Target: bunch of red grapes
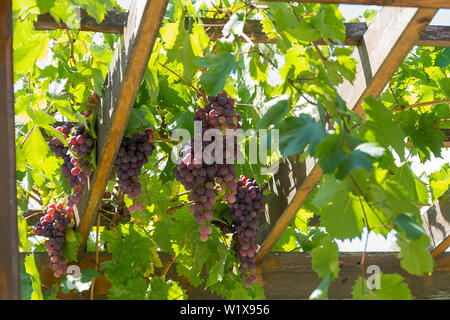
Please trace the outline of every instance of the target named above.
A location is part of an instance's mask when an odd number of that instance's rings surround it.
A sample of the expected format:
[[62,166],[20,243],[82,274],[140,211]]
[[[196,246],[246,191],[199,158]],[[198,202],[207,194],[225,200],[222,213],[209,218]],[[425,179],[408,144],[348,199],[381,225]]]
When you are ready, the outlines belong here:
[[98,103],[100,99],[99,95],[97,93],[93,92],[89,97],[87,102],[87,106],[88,106],[87,110],[81,111],[81,114],[87,118],[90,116],[91,116],[93,109]]
[[[212,209],[217,197],[220,193],[222,200],[232,203],[236,200],[236,195],[237,189],[235,168],[233,163],[238,155],[238,146],[234,134],[231,139],[234,139],[233,150],[226,150],[227,129],[233,130],[241,128],[239,122],[241,118],[236,112],[234,108],[235,101],[224,91],[216,96],[208,97],[210,103],[203,109],[201,108],[196,111],[194,120],[202,122],[202,136],[191,139],[190,143],[183,146],[179,153],[181,161],[175,169],[175,175],[177,180],[182,183],[186,190],[191,191],[189,198],[194,203],[189,207],[198,223],[202,225],[206,222],[212,220]],[[196,145],[201,146],[202,152],[211,142],[200,141],[196,144],[196,140],[203,140],[203,134],[210,129],[218,129],[224,137],[222,156],[218,159],[219,155],[211,154],[215,159],[206,162],[201,151],[202,156],[201,160],[196,158]],[[210,232],[206,232],[203,225],[200,229],[200,240],[206,241]],[[220,187],[215,187],[217,183]]]
[[84,127],[84,125],[75,126],[72,122],[67,122],[62,126],[55,128],[63,134],[70,148],[65,147],[63,143],[58,138],[52,138],[49,144],[50,145],[50,149],[57,157],[61,157],[64,161],[61,168],[62,174],[66,179],[67,177],[69,187],[75,190],[74,194],[68,202],[69,208],[78,203],[80,196],[81,186],[87,183],[89,177],[92,172],[92,170],[87,159],[94,147],[94,140]]
[[259,214],[265,210],[262,200],[263,198],[263,192],[259,187],[255,180],[241,175],[237,188],[236,201],[228,204],[232,217],[234,230],[235,232],[233,236],[235,246],[236,256],[240,263],[239,269],[242,277],[245,281],[245,286],[249,288],[256,279],[255,254],[258,248],[256,241],[256,236],[259,224]]
[[138,180],[142,168],[148,161],[148,159],[152,154],[155,148],[152,138],[152,129],[146,129],[144,133],[136,133],[130,138],[124,137],[122,141],[114,164],[117,170],[117,175],[120,187],[124,188],[125,192],[131,199],[141,195],[141,185]]
[[50,256],[50,266],[54,272],[54,276],[58,278],[66,274],[66,261],[63,255],[63,247],[65,240],[65,233],[68,228],[72,218],[72,207],[64,208],[64,203],[58,203],[57,205],[53,204],[49,205],[46,215],[42,217],[38,223],[33,228],[34,232],[38,235],[48,238],[44,243]]

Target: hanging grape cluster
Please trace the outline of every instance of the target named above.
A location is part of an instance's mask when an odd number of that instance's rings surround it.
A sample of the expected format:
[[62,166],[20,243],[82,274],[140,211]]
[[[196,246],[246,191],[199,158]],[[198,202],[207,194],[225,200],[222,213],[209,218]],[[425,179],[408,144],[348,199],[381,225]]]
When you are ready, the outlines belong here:
[[50,266],[54,272],[54,276],[58,278],[66,274],[66,261],[63,255],[63,247],[65,240],[65,233],[68,228],[72,218],[72,208],[65,208],[63,203],[58,203],[57,205],[53,204],[49,205],[47,212],[34,227],[34,232],[38,235],[48,238],[44,243],[45,246],[50,256]]
[[69,207],[73,207],[79,201],[81,193],[81,186],[87,183],[89,177],[92,172],[92,169],[87,159],[94,148],[94,140],[82,124],[76,127],[72,122],[67,122],[62,126],[55,128],[63,134],[69,146],[69,148],[64,145],[58,138],[52,138],[49,143],[50,149],[57,157],[63,158],[63,162],[61,170],[63,176],[68,179],[68,184],[70,188],[74,189],[74,193],[71,198],[67,203]]
[[[191,191],[189,198],[193,203],[190,208],[199,224],[203,224],[212,219],[212,209],[218,195],[221,194],[221,199],[233,203],[236,199],[237,188],[235,166],[232,164],[237,157],[239,151],[234,134],[232,138],[234,141],[234,150],[226,150],[226,129],[232,130],[241,128],[239,122],[241,118],[236,112],[234,108],[235,101],[224,91],[216,96],[208,97],[210,103],[203,109],[201,108],[196,111],[194,121],[201,121],[202,127],[202,136],[191,139],[190,143],[183,146],[179,153],[181,161],[175,169],[175,175],[177,180],[182,183],[186,190]],[[202,159],[198,159],[195,148],[201,145],[202,151],[211,143],[215,141],[213,136],[211,142],[207,142],[202,139],[205,132],[210,129],[218,129],[225,138],[223,145],[222,156],[211,153],[215,161],[204,161],[203,156],[203,152],[200,152]],[[200,239],[206,242],[210,233],[206,232],[204,227],[200,227]],[[215,184],[219,185],[218,189]],[[200,140],[196,143],[196,139]]]
[[235,246],[236,257],[240,261],[240,265],[239,269],[242,277],[245,281],[245,286],[249,288],[256,279],[256,269],[254,256],[258,248],[256,241],[256,237],[259,224],[259,214],[265,210],[262,200],[263,198],[263,193],[254,179],[241,176],[237,185],[236,202],[227,204],[230,209],[233,222],[234,231],[233,238]]
[[141,195],[141,185],[138,180],[142,168],[148,161],[148,159],[152,154],[155,148],[154,143],[152,143],[152,129],[146,129],[144,133],[136,133],[130,138],[124,137],[122,141],[114,164],[117,170],[117,175],[120,187],[124,188],[125,192],[129,198],[134,198]]

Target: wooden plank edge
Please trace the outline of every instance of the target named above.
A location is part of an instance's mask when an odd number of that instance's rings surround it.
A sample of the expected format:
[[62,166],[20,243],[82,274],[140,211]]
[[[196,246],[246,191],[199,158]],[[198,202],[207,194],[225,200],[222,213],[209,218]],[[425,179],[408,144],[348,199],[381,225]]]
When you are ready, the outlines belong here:
[[[85,245],[95,219],[97,211],[110,175],[115,157],[119,148],[132,109],[151,54],[152,49],[156,38],[169,0],[157,0],[147,1],[142,9],[143,4],[136,0],[134,0],[124,35],[124,39],[116,49],[105,83],[104,93],[102,99],[102,105],[98,119],[98,147],[97,151],[98,157],[97,174],[92,178],[92,188],[84,188],[79,204],[74,211],[79,232],[83,236]],[[142,12],[133,12],[133,4],[141,6]],[[131,47],[126,48],[122,43],[128,43]],[[133,21],[138,14],[139,21]],[[118,85],[118,93],[113,92]],[[107,111],[104,106],[113,108]],[[128,57],[129,61],[125,61]]]
[[431,256],[435,259],[444,252],[449,246],[450,248],[450,236],[447,236],[444,240],[431,251]]
[[266,0],[257,2],[295,2],[310,3],[333,4],[343,4],[366,5],[388,6],[397,7],[410,7],[429,8],[433,8],[437,9],[442,8],[450,8],[450,2],[447,0]]
[[[302,252],[270,252],[265,258],[263,262],[257,266],[257,282],[264,288],[267,299],[307,299],[313,291],[319,284],[321,280],[312,268],[311,254]],[[450,297],[450,253],[445,253],[436,260],[433,274],[420,277],[411,275],[401,268],[400,261],[397,256],[398,252],[367,252],[366,257],[366,266],[377,265],[383,273],[398,273],[403,275],[415,298],[424,299]],[[361,275],[361,269],[341,263],[339,277],[330,285],[329,294],[329,299],[344,299],[351,298],[351,289],[357,277]],[[186,278],[178,276],[176,269],[172,266],[166,274],[166,279],[172,279],[179,282],[180,286],[186,290],[189,300],[221,299],[220,297],[206,290],[201,286],[193,287]],[[34,255],[41,277],[41,282],[49,288],[59,280],[53,276],[53,272],[49,266],[49,259],[47,253],[35,253]],[[95,279],[94,295],[95,299],[106,299],[111,285],[102,272],[100,276]],[[95,252],[89,252],[84,255],[77,265],[83,270],[96,267]],[[360,260],[362,252],[342,252],[339,257],[339,261],[357,264]],[[89,299],[89,290],[82,293],[58,294],[58,299]],[[99,264],[110,259],[111,255],[107,253],[99,253]],[[161,260],[165,266],[170,259],[170,255],[166,253],[159,253]],[[22,262],[29,253],[20,253],[20,258]],[[155,269],[155,275],[159,275],[164,268]],[[298,288],[298,281],[302,282],[302,286]],[[207,276],[205,272],[202,276]]]

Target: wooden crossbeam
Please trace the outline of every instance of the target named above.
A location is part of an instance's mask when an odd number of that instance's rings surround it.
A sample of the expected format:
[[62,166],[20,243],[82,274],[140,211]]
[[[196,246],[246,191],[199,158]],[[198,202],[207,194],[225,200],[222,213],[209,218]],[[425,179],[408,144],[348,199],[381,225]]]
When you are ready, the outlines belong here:
[[[105,16],[104,20],[100,23],[97,22],[96,19],[90,16],[85,9],[80,9],[79,22],[79,30],[84,31],[89,31],[107,33],[113,33],[122,34],[128,18],[128,12],[113,11],[109,11]],[[48,13],[46,14],[38,15],[37,19],[34,23],[35,30],[47,30],[66,29],[68,28],[66,24],[56,22],[54,18]]]
[[[412,48],[437,11],[436,9],[403,8],[389,7],[384,7],[365,33],[360,44],[353,54],[353,58],[357,61],[356,78],[353,83],[346,81],[338,87],[338,93],[347,102],[347,107],[362,116],[363,112],[361,105],[364,98],[371,94],[375,96],[379,95]],[[274,224],[272,230],[265,239],[255,258],[259,261],[267,254],[294,217],[309,195],[320,181],[323,173],[319,165],[315,164],[297,191],[280,218]]]
[[435,9],[444,8],[450,8],[450,2],[447,0],[269,0],[269,2],[293,2],[312,3],[335,4],[343,4],[366,5],[390,6],[397,7],[408,7],[431,8],[437,8]]
[[[312,267],[311,255],[307,253],[293,252],[271,252],[265,258],[261,264],[257,266],[257,281],[263,287],[267,299],[307,299],[321,281]],[[402,269],[396,252],[367,252],[365,260],[365,266],[374,265],[379,266],[381,271],[386,274],[398,273],[403,276],[415,299],[450,299],[450,253],[443,253],[435,262],[435,266],[432,275],[426,275],[422,277],[414,276]],[[332,283],[329,288],[329,299],[351,299],[352,288],[356,280],[361,274],[360,262],[362,253],[356,252],[354,253],[340,253],[339,260],[347,264],[340,264],[339,278]],[[173,265],[166,274],[166,279],[177,280],[186,291],[190,300],[221,299],[216,295],[212,294],[201,286],[197,287],[192,287],[186,278],[177,275],[176,269]],[[49,261],[47,253],[34,253],[36,261],[40,272],[42,282],[46,287],[50,287],[59,280],[53,277],[53,272],[49,266]],[[95,299],[106,299],[111,285],[104,275],[95,279],[94,295]],[[95,253],[87,253],[78,264],[81,269],[96,268]],[[57,299],[89,299],[89,291],[79,294],[58,294]],[[160,253],[161,260],[165,266],[170,259],[170,254]],[[111,258],[109,254],[100,253],[99,258],[100,263]],[[162,269],[157,269],[154,274],[159,275]],[[25,254],[21,254],[21,258],[24,259]]]
[[15,144],[14,109],[13,70],[12,39],[12,0],[0,1],[0,119],[0,176],[3,180],[0,184],[0,202],[2,205],[2,210],[0,210],[0,300],[7,299],[20,299],[19,257],[18,253],[16,177]]
[[[125,23],[128,16],[128,12],[108,12],[103,22],[98,24],[95,19],[89,16],[85,10],[81,10],[80,30],[87,31],[113,33],[123,33]],[[414,45],[425,46],[450,47],[450,26],[428,26],[421,36]],[[261,23],[257,20],[247,20],[244,28],[244,32],[254,43],[276,43],[277,39],[269,39],[267,35],[263,32]],[[366,23],[345,23],[346,31],[346,38],[344,42],[345,45],[356,46],[362,38],[367,29]],[[226,19],[206,18],[202,18],[201,23],[205,28],[206,33],[213,42],[222,37],[222,28],[229,21]],[[33,22],[36,30],[48,30],[65,29],[67,25],[56,22],[50,14],[38,15],[37,21]],[[328,44],[323,40],[319,40],[316,44]],[[241,42],[247,40],[240,38]],[[185,22],[188,23],[188,18]]]
[[142,80],[144,76],[154,43],[158,33],[168,0],[136,0],[132,3],[123,39],[119,43],[113,56],[105,83],[97,120],[97,134],[98,138],[97,145],[97,167],[98,171],[83,190],[79,204],[75,208],[75,218],[78,230],[86,241],[94,222],[100,201],[103,196],[117,152],[119,147]]

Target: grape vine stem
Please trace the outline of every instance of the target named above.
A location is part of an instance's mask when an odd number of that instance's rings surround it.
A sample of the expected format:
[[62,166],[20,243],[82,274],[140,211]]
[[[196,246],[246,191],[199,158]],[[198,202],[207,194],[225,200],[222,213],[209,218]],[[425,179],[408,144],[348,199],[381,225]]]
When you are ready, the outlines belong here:
[[450,99],[446,99],[442,100],[432,101],[420,103],[406,106],[401,106],[390,110],[393,112],[397,112],[414,108],[418,108],[420,107],[433,105],[450,103]]
[[167,70],[175,75],[180,79],[190,86],[199,96],[201,96],[201,92],[196,88],[188,81],[171,69],[164,64],[163,65],[160,61],[159,64]]

